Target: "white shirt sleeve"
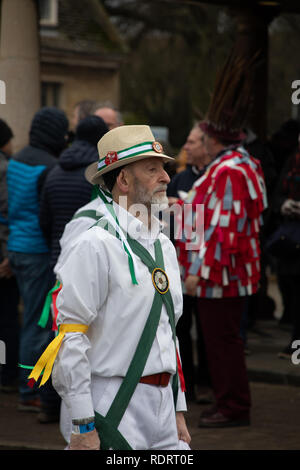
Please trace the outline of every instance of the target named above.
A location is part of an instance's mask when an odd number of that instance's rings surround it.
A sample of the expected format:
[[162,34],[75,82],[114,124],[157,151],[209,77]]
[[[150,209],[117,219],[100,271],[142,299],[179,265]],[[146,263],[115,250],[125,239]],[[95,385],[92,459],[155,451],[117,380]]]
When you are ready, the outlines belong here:
[[[57,298],[57,304],[59,312],[57,320],[58,324],[66,323],[90,325],[100,312],[101,306],[107,297],[108,287],[108,274],[109,270],[108,261],[104,247],[99,243],[95,246],[91,241],[88,232],[78,240],[64,265],[60,270],[59,275],[63,286]],[[91,367],[88,355],[90,343],[87,335],[80,333],[67,333],[64,339],[53,367],[52,378],[53,385],[68,407],[73,419],[80,419],[95,416],[92,402],[90,386],[91,376]]]
[[63,234],[59,241],[61,250],[56,264],[54,268],[55,275],[57,275],[60,269],[63,265],[68,257],[72,248],[74,241],[83,233],[91,227],[96,221],[88,217],[79,217],[79,218],[71,220],[65,227]]

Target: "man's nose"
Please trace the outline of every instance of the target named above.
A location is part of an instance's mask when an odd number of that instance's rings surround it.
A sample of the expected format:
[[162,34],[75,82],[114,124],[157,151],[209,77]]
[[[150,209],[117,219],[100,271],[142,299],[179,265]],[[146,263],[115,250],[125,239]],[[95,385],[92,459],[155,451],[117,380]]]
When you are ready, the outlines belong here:
[[161,181],[162,181],[166,184],[168,184],[170,182],[170,178],[166,170],[164,168],[162,171],[161,177]]

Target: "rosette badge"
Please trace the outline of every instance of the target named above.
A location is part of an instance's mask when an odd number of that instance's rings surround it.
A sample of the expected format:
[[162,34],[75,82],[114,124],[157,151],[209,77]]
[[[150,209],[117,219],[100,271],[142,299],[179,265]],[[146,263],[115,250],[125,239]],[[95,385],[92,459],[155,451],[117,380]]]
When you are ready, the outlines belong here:
[[161,144],[157,141],[155,141],[152,143],[152,147],[155,152],[159,153],[163,153],[163,148]]
[[107,166],[117,161],[118,160],[118,156],[117,152],[113,151],[109,151],[105,157],[105,162],[106,166]]
[[152,281],[155,288],[160,294],[164,294],[168,291],[169,287],[169,281],[167,275],[163,269],[159,268],[155,268],[152,273]]

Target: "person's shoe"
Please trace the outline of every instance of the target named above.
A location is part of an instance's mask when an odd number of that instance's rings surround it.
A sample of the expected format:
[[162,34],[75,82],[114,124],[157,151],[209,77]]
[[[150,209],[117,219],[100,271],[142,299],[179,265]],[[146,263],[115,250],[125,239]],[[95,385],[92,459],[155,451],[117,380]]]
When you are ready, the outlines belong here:
[[212,406],[202,412],[200,416],[200,421],[203,418],[210,416],[216,413],[217,411],[217,406],[215,405]]
[[28,400],[24,400],[20,401],[18,405],[18,409],[19,411],[36,412],[40,412],[41,407],[41,403],[39,398],[35,398],[37,399]]
[[196,403],[200,405],[207,405],[212,404],[214,400],[213,399],[210,395],[206,395],[204,394],[197,397]]
[[214,398],[212,393],[210,392],[206,393],[203,393],[198,395],[196,400],[197,404],[204,405],[210,404],[214,403]]
[[198,386],[198,387],[196,395],[196,403],[200,405],[204,405],[213,404],[214,402],[215,401],[213,392],[211,388],[207,386]]
[[240,426],[249,426],[250,424],[250,420],[248,419],[237,419],[229,418],[225,416],[221,413],[217,411],[216,413],[201,418],[198,427],[213,428],[235,427]]
[[295,349],[293,349],[289,346],[287,346],[284,350],[278,353],[278,358],[284,359],[288,359],[290,360],[292,355],[295,351]]

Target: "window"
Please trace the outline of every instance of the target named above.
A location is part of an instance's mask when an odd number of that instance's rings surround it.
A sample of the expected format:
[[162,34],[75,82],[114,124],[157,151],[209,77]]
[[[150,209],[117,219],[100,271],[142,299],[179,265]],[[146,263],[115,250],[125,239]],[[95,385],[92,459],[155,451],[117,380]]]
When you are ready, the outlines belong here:
[[44,106],[53,106],[58,107],[60,106],[61,92],[61,86],[63,86],[59,83],[53,82],[42,82],[41,87],[41,105]]
[[58,0],[39,0],[40,25],[45,26],[57,26],[58,24]]

